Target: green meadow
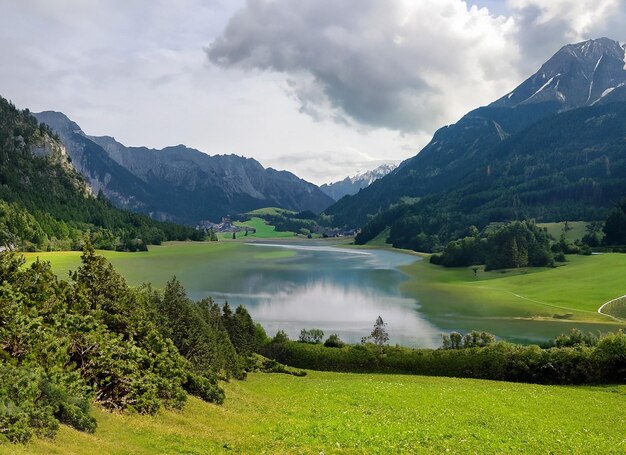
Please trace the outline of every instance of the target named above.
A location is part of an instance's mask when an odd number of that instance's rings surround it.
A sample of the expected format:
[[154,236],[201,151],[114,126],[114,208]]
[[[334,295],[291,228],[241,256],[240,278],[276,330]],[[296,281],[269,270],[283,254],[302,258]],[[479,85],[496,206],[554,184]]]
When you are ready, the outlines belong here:
[[[256,233],[249,233],[248,236],[254,238],[288,238],[296,236],[294,232],[287,231],[283,232],[275,230],[275,226],[269,225],[262,219],[257,217],[253,217],[249,220],[244,222],[235,222],[234,224],[237,226],[243,227],[247,226],[255,229]],[[241,233],[237,235],[240,239],[243,234]]]
[[626,327],[626,323],[596,312],[602,304],[626,293],[626,254],[604,254],[588,256],[571,255],[565,264],[555,268],[533,268],[485,272],[481,267],[475,274],[472,268],[447,268],[429,264],[427,260],[417,262],[403,269],[411,277],[403,285],[404,290],[418,298],[424,312],[441,328],[468,330],[479,327],[495,333],[515,333],[513,337],[522,341],[544,338],[565,331],[573,324],[583,330],[607,332]]
[[[185,282],[185,278],[194,279],[202,279],[197,273],[199,266],[208,262],[213,262],[217,265],[221,261],[243,261],[250,258],[242,242],[169,242],[160,246],[150,246],[149,252],[140,252],[132,253],[109,251],[97,251],[110,261],[118,272],[123,275],[131,285],[138,285],[149,282],[161,288],[174,274]],[[50,262],[57,276],[66,279],[70,270],[76,270],[80,263],[81,252],[41,252],[24,254],[28,263],[33,261],[37,258]]]
[[95,408],[99,429],[91,435],[63,427],[54,441],[39,439],[26,446],[0,445],[0,454],[93,454],[96,446],[98,454],[131,454],[176,453],[195,454],[228,453],[384,454],[391,453],[580,453],[599,454],[624,453],[626,449],[625,386],[585,387],[562,387],[462,379],[410,376],[309,372],[308,376],[301,378],[285,375],[254,373],[245,380],[225,384],[227,400],[223,406],[208,404],[191,397],[183,411],[166,411],[154,416],[112,414]]
[[538,223],[538,226],[545,228],[551,236],[557,240],[558,240],[563,232],[567,241],[573,242],[577,240],[581,240],[584,235],[585,235],[588,222],[584,221],[567,221],[567,230],[565,222]]

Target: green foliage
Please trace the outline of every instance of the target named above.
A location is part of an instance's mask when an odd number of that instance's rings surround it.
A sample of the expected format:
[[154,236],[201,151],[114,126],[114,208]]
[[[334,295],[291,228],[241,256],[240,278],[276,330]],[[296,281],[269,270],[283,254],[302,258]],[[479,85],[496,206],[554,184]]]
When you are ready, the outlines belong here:
[[212,381],[215,375],[232,376],[238,377],[242,374],[237,355],[225,328],[225,324],[220,315],[219,306],[210,299],[206,299],[196,303],[190,300],[180,282],[175,277],[167,283],[163,296],[155,293],[152,297],[159,320],[159,327],[162,335],[171,339],[182,356],[189,362],[194,373]]
[[185,388],[188,393],[197,397],[205,401],[221,404],[224,402],[225,395],[224,392],[213,378],[210,378],[189,372]]
[[309,343],[316,344],[321,343],[324,335],[323,331],[319,329],[309,329],[311,330],[302,329],[300,333],[298,341],[304,343]]
[[[501,225],[491,230],[486,230],[482,237],[468,237],[448,243],[441,254],[431,256],[431,263],[452,267],[486,264],[485,270],[508,268],[518,268],[530,266],[547,266],[553,264],[553,257],[550,251],[550,241],[546,231],[538,227],[535,223],[529,221],[519,222],[515,221]],[[564,247],[570,253],[569,244],[562,237],[558,252]]]
[[222,318],[225,327],[236,351],[240,355],[245,357],[248,356],[257,350],[260,341],[257,327],[244,306],[240,305],[236,308],[234,315],[227,302],[223,306],[222,312],[223,312]]
[[272,344],[280,344],[285,343],[289,341],[289,338],[287,334],[283,330],[279,330],[271,341]]
[[590,333],[586,334],[577,329],[573,329],[569,334],[562,334],[555,338],[552,344],[557,347],[565,347],[588,346],[596,346],[600,340],[600,336],[596,334]]
[[552,384],[626,383],[626,334],[621,332],[603,337],[595,346],[581,345],[554,347],[543,349],[535,345],[518,345],[505,342],[495,342],[489,334],[471,333],[464,336],[454,332],[449,336],[450,344],[443,349],[414,349],[399,347],[385,347],[384,355],[380,355],[379,347],[371,344],[347,346],[340,349],[295,342],[284,342],[281,350],[264,349],[265,353],[280,362],[299,368],[345,372],[374,373],[394,373],[461,377]]
[[340,339],[338,334],[331,334],[328,338],[324,343],[324,346],[327,347],[341,348],[345,346],[345,343]]
[[603,229],[604,235],[604,243],[608,245],[626,245],[626,199],[625,199],[613,210],[612,210],[606,219]]
[[506,268],[517,268],[530,266],[539,267],[551,265],[552,259],[549,249],[549,239],[546,232],[531,222],[515,222],[504,225],[488,236],[488,246],[486,256],[486,270]]
[[373,343],[380,347],[384,346],[387,342],[389,340],[389,336],[386,330],[386,324],[383,320],[381,316],[378,316],[374,324],[374,326],[369,338],[373,341]]
[[[88,405],[94,400],[106,409],[151,414],[163,408],[181,409],[186,401],[186,391],[208,401],[223,403],[224,393],[217,383],[217,374],[243,378],[244,358],[237,354],[231,342],[218,306],[210,299],[194,302],[188,299],[183,288],[175,278],[170,281],[164,293],[156,292],[148,285],[133,290],[104,258],[95,254],[93,246],[86,241],[81,264],[68,282],[58,280],[47,263],[37,261],[23,268],[23,260],[10,253],[0,254],[0,438],[14,442],[26,442],[34,435],[53,437],[62,422],[80,431],[93,432],[96,426]],[[234,316],[237,327],[246,327],[244,340],[248,349],[256,349],[256,343],[263,341],[262,333],[244,309],[238,308]]]
[[483,347],[494,344],[496,341],[496,337],[492,334],[485,332],[471,331],[464,336],[457,332],[452,332],[449,334],[442,334],[442,349],[465,349],[477,347]]

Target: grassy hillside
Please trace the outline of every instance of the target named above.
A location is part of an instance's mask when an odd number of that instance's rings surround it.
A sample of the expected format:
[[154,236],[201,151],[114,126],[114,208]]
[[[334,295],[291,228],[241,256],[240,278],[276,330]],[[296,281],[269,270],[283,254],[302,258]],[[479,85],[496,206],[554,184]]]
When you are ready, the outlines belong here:
[[[249,233],[247,237],[260,238],[289,238],[294,237],[295,233],[287,231],[283,232],[276,230],[275,226],[270,225],[264,220],[258,217],[254,217],[249,220],[244,222],[235,222],[235,225],[242,227],[246,226],[255,229],[256,233]],[[242,237],[244,233],[238,233],[238,238]]]
[[477,329],[500,333],[510,333],[513,339],[526,340],[540,340],[568,330],[568,326],[576,325],[582,330],[614,331],[626,325],[596,312],[603,303],[626,293],[626,284],[623,279],[626,273],[626,254],[603,254],[590,256],[567,256],[568,261],[565,265],[555,268],[533,268],[484,272],[481,268],[476,275],[471,268],[446,268],[429,264],[426,259],[403,269],[412,277],[403,286],[404,290],[418,298],[424,311],[438,326],[452,330],[468,330]]
[[251,211],[246,214],[252,216],[275,215],[292,214],[296,214],[297,212],[284,209],[276,207],[265,207],[267,208],[262,208]]
[[581,240],[584,235],[585,235],[588,222],[584,221],[568,221],[567,224],[568,229],[565,231],[565,222],[543,223],[538,223],[538,226],[546,228],[549,234],[557,240],[559,240],[561,234],[565,233],[565,239],[572,243],[577,240]]
[[163,412],[155,417],[111,414],[96,409],[99,427],[95,435],[83,434],[64,427],[55,441],[38,440],[28,446],[0,446],[0,454],[91,454],[97,446],[99,454],[206,453],[441,453],[623,453],[626,416],[623,411],[626,390],[624,386],[594,387],[560,387],[473,380],[389,375],[367,375],[311,372],[304,379],[283,375],[253,374],[244,382],[233,382],[225,386],[228,399],[223,407],[191,399],[182,412]]

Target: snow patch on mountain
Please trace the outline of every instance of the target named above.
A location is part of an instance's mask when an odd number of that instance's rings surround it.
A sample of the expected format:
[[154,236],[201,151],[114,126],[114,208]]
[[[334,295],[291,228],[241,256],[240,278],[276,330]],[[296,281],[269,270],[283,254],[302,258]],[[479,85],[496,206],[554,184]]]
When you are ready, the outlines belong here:
[[320,189],[329,196],[336,200],[340,200],[343,196],[356,194],[360,190],[368,186],[377,180],[392,172],[397,168],[396,164],[388,163],[380,166],[372,170],[356,174],[356,175],[348,177],[340,181],[322,185]]

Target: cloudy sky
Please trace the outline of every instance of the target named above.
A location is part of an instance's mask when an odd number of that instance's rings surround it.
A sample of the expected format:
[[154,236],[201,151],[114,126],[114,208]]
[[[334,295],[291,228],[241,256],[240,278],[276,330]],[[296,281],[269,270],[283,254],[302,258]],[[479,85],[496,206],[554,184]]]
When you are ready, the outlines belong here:
[[161,148],[182,143],[210,154],[233,153],[257,158],[263,165],[293,171],[302,177],[319,184],[415,155],[439,127],[454,122],[469,110],[492,101],[513,89],[564,44],[603,36],[626,41],[626,0],[169,0],[0,0],[0,94],[22,108],[63,111],[91,135],[111,135],[127,145]]

